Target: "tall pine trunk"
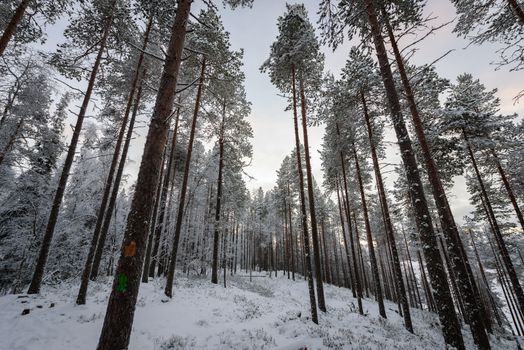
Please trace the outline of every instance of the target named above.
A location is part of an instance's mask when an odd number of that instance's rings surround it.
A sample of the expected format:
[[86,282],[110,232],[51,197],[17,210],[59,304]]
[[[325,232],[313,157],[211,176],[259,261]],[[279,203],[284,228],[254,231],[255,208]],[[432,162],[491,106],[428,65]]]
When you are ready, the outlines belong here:
[[480,297],[474,281],[470,281],[470,277],[473,278],[472,270],[468,271],[469,264],[464,263],[468,256],[463,256],[460,247],[460,236],[452,213],[447,198],[439,173],[429,146],[426,139],[421,118],[416,104],[412,87],[406,72],[404,62],[397,44],[396,39],[388,19],[387,12],[383,9],[384,18],[388,34],[405,92],[419,144],[422,150],[423,155],[429,180],[432,187],[433,195],[441,222],[447,249],[449,253],[450,263],[452,269],[457,279],[457,286],[464,301],[465,317],[467,322],[470,326],[475,342],[480,349],[490,349],[489,341],[482,319],[483,311],[480,301]]
[[171,142],[169,154],[165,171],[165,175],[163,181],[162,188],[158,204],[158,217],[153,229],[154,235],[154,243],[153,260],[150,264],[149,268],[154,274],[155,266],[159,259],[159,255],[158,253],[160,240],[164,231],[165,231],[168,226],[168,215],[167,210],[169,205],[168,195],[170,191],[170,183],[172,182],[174,175],[174,166],[173,164],[176,153],[177,138],[179,125],[180,113],[180,106],[178,106],[176,113],[174,127]]
[[221,124],[220,128],[219,145],[219,165],[218,169],[217,190],[217,194],[215,211],[215,215],[213,249],[212,272],[211,282],[218,285],[218,245],[220,228],[220,219],[222,199],[222,192],[224,153],[224,129],[225,107],[225,100],[223,106],[223,112]]
[[507,0],[509,6],[517,17],[518,21],[522,25],[524,26],[524,11],[520,4],[516,1],[518,0]]
[[505,172],[503,168],[499,158],[495,150],[492,148],[492,156],[494,157],[498,172],[502,180],[506,190],[509,198],[512,204],[522,229],[524,234],[524,217],[520,209],[515,196]]
[[481,274],[482,280],[486,289],[492,310],[495,318],[499,327],[502,327],[502,321],[500,317],[498,307],[495,302],[491,289],[490,283],[488,282],[482,262],[481,262],[473,236],[473,232],[470,230],[469,234],[471,242],[474,252],[478,267]]
[[[346,227],[344,219],[344,215],[342,209],[341,200],[340,196],[339,181],[337,180],[336,186],[339,215],[341,223],[343,242],[345,249],[347,265],[348,265],[349,276],[346,276],[346,273],[344,274],[345,284],[351,288],[353,298],[357,298],[356,289],[353,274],[351,270],[351,257],[347,241],[346,234]],[[345,272],[344,265],[344,261],[343,256],[341,256],[342,266]]]
[[354,288],[356,288],[358,308],[361,315],[364,314],[362,302],[363,295],[362,288],[362,280],[360,275],[359,268],[357,253],[357,249],[355,247],[355,241],[353,236],[352,229],[351,213],[349,203],[349,195],[347,182],[346,169],[343,154],[341,150],[340,155],[342,171],[344,187],[343,195],[345,214],[348,226],[347,233],[350,239],[350,246],[352,258],[354,275]]
[[172,298],[172,292],[176,263],[178,247],[181,234],[182,224],[188,185],[189,181],[189,177],[193,147],[196,132],[196,128],[205,76],[206,64],[206,57],[204,56],[203,58],[197,92],[189,139],[187,147],[187,152],[184,173],[182,183],[180,190],[180,195],[176,222],[175,227],[174,237],[167,274],[167,277],[165,291],[166,296]]
[[[288,203],[287,208],[287,212],[289,223],[289,237],[290,241],[289,246],[290,244],[291,263],[292,279],[294,282],[295,278],[295,261],[294,244],[295,240],[293,238],[293,224],[292,219],[291,204],[292,203]],[[287,194],[288,198],[291,198],[290,193],[289,179],[287,182]],[[291,202],[291,200],[287,201]]]
[[524,312],[524,293],[512,262],[504,240],[502,236],[501,232],[486,189],[481,175],[467,134],[465,130],[463,130],[463,135],[466,145],[481,191],[487,213],[493,227],[493,231],[501,257],[505,267],[507,270],[511,284],[516,295],[520,312]]
[[361,174],[361,170],[354,142],[352,147],[360,193],[366,232],[366,236],[368,245],[368,250],[371,267],[371,271],[373,276],[375,296],[379,307],[379,313],[382,318],[387,318],[384,305],[383,296],[377,261],[374,246],[373,238],[370,225],[367,204],[365,196],[364,186]]
[[97,55],[91,72],[88,84],[73,133],[55,195],[53,200],[49,217],[39,254],[30,286],[28,290],[28,294],[34,294],[39,293],[49,252],[50,247],[67,183],[74,158],[87,108],[93,91],[95,82],[105,49],[112,25],[114,13],[116,5],[116,0],[112,2],[109,16],[105,24]]
[[0,152],[0,167],[3,162],[5,158],[5,157],[11,149],[15,142],[18,135],[19,135],[20,131],[21,130],[24,123],[24,119],[22,118],[21,117],[17,124],[15,129],[11,134],[6,144],[2,150]]
[[186,33],[186,26],[190,11],[192,0],[179,0],[158,93],[144,151],[124,236],[122,253],[119,260],[97,349],[102,350],[127,349],[129,342],[133,321],[135,308],[140,282],[140,278],[146,246],[147,234],[151,218],[151,210],[154,204],[154,197],[159,178],[159,173],[162,161],[162,156],[166,141],[168,128],[167,120],[171,113]]
[[125,111],[121,124],[108,175],[105,184],[103,195],[97,215],[97,219],[90,247],[82,274],[81,283],[76,302],[79,306],[86,303],[86,297],[90,274],[93,260],[97,246],[103,221],[105,215],[111,215],[111,212],[106,212],[107,203],[110,195],[114,177],[127,124],[131,110],[135,94],[139,79],[141,67],[143,62],[144,52],[146,50],[150,31],[152,24],[152,16],[149,20],[144,36],[142,48],[134,73]]
[[302,165],[300,143],[298,123],[297,101],[296,84],[295,67],[293,64],[292,69],[292,78],[293,100],[294,122],[295,140],[297,163],[297,170],[299,179],[299,183],[301,219],[303,235],[304,259],[304,264],[305,268],[304,277],[307,278],[309,291],[311,310],[312,321],[318,325],[318,320],[315,290],[312,271],[310,246],[309,239],[306,206],[305,199],[304,178]]
[[137,91],[137,93],[126,137],[118,167],[106,212],[100,233],[100,235],[91,269],[90,279],[94,281],[97,279],[99,269],[101,262],[107,236],[112,218],[113,210],[115,207],[119,192],[120,185],[131,140],[132,140],[135,121],[137,116],[142,94],[143,84],[146,72],[146,69],[144,68],[141,81]]
[[31,0],[22,0],[17,7],[13,15],[0,39],[0,57],[2,56],[8,44],[15,32],[19,23],[20,23]]
[[300,72],[300,77],[299,81],[301,105],[302,127],[304,142],[305,160],[308,191],[308,198],[310,215],[312,232],[312,238],[314,254],[316,284],[318,297],[318,304],[320,311],[327,312],[325,301],[323,286],[323,281],[321,267],[320,246],[319,241],[318,226],[316,216],[313,182],[309,149],[308,133],[307,128],[307,124],[306,103],[303,78],[303,72]]
[[394,234],[392,221],[391,220],[386,194],[375,145],[375,141],[373,135],[373,129],[366,102],[364,92],[360,92],[363,107],[364,115],[368,133],[368,137],[370,146],[374,170],[382,211],[384,217],[385,229],[392,259],[392,266],[395,276],[395,283],[399,294],[399,301],[402,307],[402,313],[404,318],[404,322],[406,329],[413,334],[413,327],[404,283],[401,270],[399,257]]
[[382,78],[391,112],[392,119],[409,185],[409,190],[416,221],[423,245],[424,254],[428,265],[428,269],[438,308],[438,312],[446,343],[460,350],[465,349],[458,318],[455,311],[441,256],[440,256],[429,210],[411,142],[403,117],[399,99],[387,53],[382,36],[374,2],[370,0],[365,0],[366,11],[374,44]]
[[[151,224],[149,229],[148,240],[145,259],[143,268],[142,277],[142,283],[148,283],[150,274],[150,270],[152,250],[154,235],[154,229],[156,226],[156,222],[161,190],[162,188],[162,182],[163,170],[166,160],[167,154],[167,149],[165,149],[163,155],[161,170],[159,175],[160,179],[159,179],[156,191],[155,199],[155,203],[152,212],[152,218]],[[154,268],[153,273],[151,277],[154,277]]]

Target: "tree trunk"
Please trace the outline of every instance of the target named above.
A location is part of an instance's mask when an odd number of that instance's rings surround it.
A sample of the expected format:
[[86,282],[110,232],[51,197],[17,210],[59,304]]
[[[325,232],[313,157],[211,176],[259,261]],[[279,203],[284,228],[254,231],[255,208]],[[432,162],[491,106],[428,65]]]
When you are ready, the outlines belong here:
[[168,227],[167,209],[169,205],[168,194],[170,190],[170,184],[174,176],[174,168],[173,164],[176,152],[177,138],[180,115],[180,107],[177,107],[175,122],[173,133],[171,140],[170,152],[168,157],[166,169],[166,174],[163,181],[159,205],[158,219],[154,228],[154,242],[153,259],[150,268],[154,275],[155,266],[159,259],[159,253],[158,255],[159,246],[162,234]]
[[284,207],[283,213],[284,219],[284,227],[283,240],[285,245],[284,248],[284,262],[285,266],[284,273],[285,274],[287,268],[287,276],[289,280],[291,278],[291,274],[289,265],[290,257],[290,241],[288,231],[288,227],[290,227],[290,225],[288,225],[287,205],[287,201],[285,197],[284,197],[283,201]]
[[[119,192],[119,188],[122,177],[129,148],[133,135],[134,126],[141,100],[144,77],[146,73],[146,69],[144,68],[135,99],[135,103],[133,109],[125,141],[120,159],[111,194],[102,226],[91,269],[90,279],[94,281],[97,277],[103,254],[107,235],[110,225],[112,217],[113,209],[115,207]],[[152,216],[150,212],[149,217]]]
[[[307,276],[311,308],[312,321],[318,325],[318,319],[314,284],[311,264],[310,243],[309,245],[308,228],[306,206],[305,199],[304,180],[302,164],[298,123],[296,84],[295,71],[295,67],[293,64],[292,69],[293,101],[294,113],[295,140],[297,163],[297,169],[299,180],[300,193],[301,211],[301,218],[303,234],[303,242],[305,253],[305,278]],[[317,287],[318,285],[318,276],[317,274]],[[303,115],[303,123],[305,121]],[[316,264],[318,269],[319,264]],[[308,157],[306,155],[306,162]]]
[[[180,191],[180,196],[176,221],[175,226],[174,238],[167,275],[165,291],[166,296],[172,298],[172,292],[178,247],[180,238],[186,198],[193,147],[194,140],[196,132],[196,127],[203,87],[205,77],[206,59],[204,55],[202,64],[197,93],[193,117],[188,145],[183,179]],[[179,0],[184,2],[187,0]]]
[[[288,203],[286,211],[287,211],[288,218],[289,222],[289,235],[290,241],[289,245],[290,247],[291,263],[292,279],[294,282],[295,278],[295,260],[294,247],[293,230],[293,226],[291,208],[291,203]],[[287,190],[288,198],[292,198],[290,196],[290,192],[289,181],[287,183]]]
[[326,242],[328,234],[326,233],[325,226],[325,221],[324,217],[322,217],[321,222],[321,236],[320,234],[323,249],[324,263],[324,274],[326,281],[327,282],[325,283],[332,284],[330,264],[329,263],[329,257],[328,253],[327,248],[328,243]]
[[302,72],[300,72],[299,86],[300,86],[301,111],[302,121],[302,128],[304,140],[305,161],[308,190],[308,198],[312,232],[312,240],[313,244],[315,268],[316,286],[318,297],[318,306],[321,311],[325,312],[327,311],[325,301],[321,268],[320,250],[319,241],[318,226],[316,216],[314,193],[313,184],[313,179],[310,160],[309,146],[307,126],[306,104]]
[[383,39],[373,0],[365,0],[366,10],[372,36],[389,105],[392,119],[409,185],[409,190],[416,221],[419,230],[428,267],[430,278],[437,302],[438,312],[446,343],[460,350],[464,349],[464,344],[458,319],[454,307],[442,262],[439,252],[430,214],[417,165],[414,152],[404,120],[392,72]]
[[495,318],[497,320],[497,324],[502,328],[502,321],[500,317],[498,307],[495,302],[491,289],[490,285],[487,278],[481,261],[479,256],[473,236],[473,233],[470,229],[469,233],[471,242],[474,252],[480,273],[481,273],[482,280],[485,286]]
[[481,175],[467,134],[465,130],[462,130],[464,138],[468,151],[481,191],[485,206],[493,228],[493,232],[503,261],[508,273],[510,281],[517,298],[519,309],[524,313],[524,294],[507,248],[499,227],[490,201]]
[[381,284],[377,262],[374,246],[373,238],[370,225],[366,200],[365,195],[364,188],[358,156],[356,150],[354,142],[352,147],[356,170],[360,193],[365,225],[369,256],[374,283],[374,289],[375,295],[379,308],[380,317],[387,318],[385,310],[382,291]]
[[73,162],[83,123],[88,105],[93,91],[96,78],[106,46],[107,39],[110,33],[116,4],[116,0],[112,2],[111,11],[104,28],[97,56],[92,69],[84,98],[78,115],[77,120],[59,181],[52,205],[46,229],[30,286],[28,290],[28,294],[34,294],[39,293],[41,284],[43,277],[50,247],[64,194],[70,172]]
[[0,57],[2,56],[8,44],[16,30],[18,25],[22,19],[29,4],[31,0],[22,0],[16,9],[3,34],[0,40]]
[[224,100],[223,107],[223,112],[221,124],[220,129],[220,134],[218,142],[219,144],[219,165],[218,169],[217,190],[215,217],[213,249],[212,274],[211,282],[218,285],[218,247],[219,233],[221,228],[220,225],[220,213],[221,209],[222,189],[223,176],[224,156],[224,124],[226,104]]
[[7,143],[3,149],[0,153],[0,167],[3,162],[5,158],[5,157],[12,147],[15,142],[18,135],[23,125],[24,119],[22,118],[21,117],[17,124],[15,129],[11,134]]
[[363,295],[362,288],[362,282],[359,271],[357,253],[354,240],[351,219],[351,211],[349,205],[349,195],[347,183],[346,172],[345,164],[343,160],[343,155],[340,151],[341,164],[344,186],[344,196],[343,194],[345,212],[348,228],[347,233],[350,239],[350,246],[352,255],[355,285],[357,294],[357,300],[359,312],[362,316],[364,314],[363,310],[362,299]]
[[[150,274],[151,259],[152,253],[152,247],[154,243],[154,229],[156,226],[156,220],[160,198],[160,195],[162,187],[162,178],[163,172],[162,168],[164,167],[166,160],[166,153],[167,149],[165,149],[163,155],[161,170],[156,191],[155,199],[155,203],[152,212],[152,220],[148,235],[148,240],[145,259],[142,275],[142,283],[148,283]],[[151,277],[154,277],[154,269],[153,273]]]
[[515,196],[508,179],[502,166],[499,158],[495,150],[492,148],[492,154],[495,160],[496,165],[500,176],[502,180],[506,190],[508,192],[508,196],[512,204],[524,234],[524,217],[520,209]]
[[480,299],[474,284],[470,279],[470,274],[468,274],[468,266],[463,262],[468,258],[462,255],[459,244],[460,237],[456,225],[439,173],[429,146],[426,139],[423,126],[409,79],[406,72],[404,62],[397,44],[395,36],[388,20],[386,11],[383,9],[384,18],[391,46],[392,46],[402,82],[406,95],[416,133],[423,155],[429,180],[433,191],[433,195],[441,222],[444,236],[449,254],[451,267],[457,279],[457,286],[461,295],[463,295],[466,321],[470,326],[475,342],[480,349],[490,349],[489,340],[487,336],[483,321]]
[[140,281],[140,275],[143,263],[147,233],[151,217],[151,209],[154,204],[155,191],[158,183],[163,151],[165,146],[168,128],[167,119],[171,114],[186,32],[186,25],[190,11],[192,0],[179,0],[171,37],[153,115],[145,145],[141,164],[123,242],[123,250],[119,260],[97,350],[127,349],[129,342]]
[[420,250],[417,250],[417,255],[423,283],[423,286],[426,294],[426,298],[427,306],[429,311],[433,312],[436,310],[435,301],[434,303],[433,293],[431,289],[428,281],[426,275]]
[[414,282],[414,286],[415,292],[420,304],[420,308],[422,309],[421,300],[417,282],[415,274],[412,260],[407,241],[407,239],[403,230],[402,231],[406,249],[406,251],[409,263],[411,275]]
[[[348,275],[349,281],[345,276],[347,286],[351,288],[352,292],[353,298],[357,298],[356,289],[356,285],[351,268],[351,258],[349,248],[347,242],[345,225],[340,196],[339,185],[338,180],[336,185],[337,193],[337,198],[338,202],[339,214],[341,222],[342,233],[346,256],[348,266],[349,276]],[[342,263],[344,260],[341,255]]]
[[393,270],[395,274],[395,283],[397,287],[404,320],[405,327],[409,332],[413,333],[413,327],[404,283],[400,266],[400,262],[399,258],[391,219],[385,190],[375,145],[375,141],[373,135],[373,130],[370,117],[368,111],[365,97],[363,91],[360,92],[367,129],[373,164],[378,191],[385,223],[385,229],[393,262]]
[[150,252],[147,252],[146,259],[147,265],[149,266],[148,271],[148,276],[154,278],[155,276],[155,263],[158,258],[157,258],[160,242],[160,236],[156,236],[156,230],[159,210],[161,197],[161,193],[163,186],[163,180],[166,172],[167,158],[170,156],[167,144],[169,140],[167,137],[166,141],[166,145],[163,152],[161,165],[159,173],[159,178],[157,186],[154,205],[152,211],[152,215],[151,224],[149,230],[149,235],[148,242],[151,241],[151,247]]
[[[509,6],[517,17],[518,21],[522,25],[524,26],[524,11],[517,1],[518,0],[507,0]],[[1,55],[1,51],[0,53]]]
[[[97,215],[97,219],[90,247],[82,275],[80,288],[77,297],[76,304],[81,305],[86,304],[86,297],[90,274],[93,260],[99,239],[100,233],[106,210],[107,203],[111,192],[111,188],[117,165],[124,137],[127,124],[133,103],[135,93],[138,83],[145,50],[146,50],[150,31],[152,24],[152,16],[149,20],[144,36],[142,48],[134,73],[125,111],[115,147],[101,202]],[[111,216],[111,211],[106,214]]]
[[223,261],[222,265],[223,269],[223,278],[224,288],[227,288],[226,280],[227,274],[227,252],[228,232],[228,228],[226,227],[224,231],[223,246],[222,248],[223,252]]
[[358,228],[358,225],[355,211],[352,211],[354,227],[355,227],[356,248],[357,250],[359,260],[362,279],[363,285],[366,293],[366,297],[369,298],[370,297],[369,290],[369,286],[368,282],[366,269],[363,257]]
[[488,237],[489,244],[493,253],[497,275],[501,287],[513,322],[515,330],[516,330],[518,335],[522,336],[524,332],[523,327],[521,321],[522,317],[522,313],[518,309],[514,296],[508,283],[504,269],[496,253],[491,239]]

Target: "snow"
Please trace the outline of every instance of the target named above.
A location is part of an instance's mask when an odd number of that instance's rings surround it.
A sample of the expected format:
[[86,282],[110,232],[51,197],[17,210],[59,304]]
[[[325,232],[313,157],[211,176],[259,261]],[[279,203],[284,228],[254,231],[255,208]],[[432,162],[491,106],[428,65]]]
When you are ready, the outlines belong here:
[[[319,313],[320,325],[313,324],[309,319],[309,312],[307,286],[303,279],[289,280],[280,273],[278,278],[259,277],[250,282],[248,277],[237,276],[229,279],[227,289],[220,285],[212,285],[207,278],[177,275],[174,298],[170,300],[163,295],[163,280],[155,280],[141,286],[130,345],[129,349],[275,349],[284,350],[303,349],[443,349],[444,345],[436,315],[414,309],[412,313],[416,335],[408,333],[404,328],[395,304],[385,303],[388,319],[384,320],[379,317],[376,303],[370,299],[363,299],[365,316],[360,316],[350,290],[325,284],[325,291],[328,313]],[[64,284],[54,287],[45,287],[41,296],[9,295],[0,298],[0,349],[19,350],[42,349],[65,350],[95,349],[103,322],[110,285],[108,280],[93,284],[86,305],[77,307],[74,302],[78,286],[74,284]],[[508,335],[502,336],[491,336],[493,349],[517,348]],[[468,349],[474,349],[470,333],[464,330],[465,338]],[[21,315],[23,309],[32,309],[28,315]]]

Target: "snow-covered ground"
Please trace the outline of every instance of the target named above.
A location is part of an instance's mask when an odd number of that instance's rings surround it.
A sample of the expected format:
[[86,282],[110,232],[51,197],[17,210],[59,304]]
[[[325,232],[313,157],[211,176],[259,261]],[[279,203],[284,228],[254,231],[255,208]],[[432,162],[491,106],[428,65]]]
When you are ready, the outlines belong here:
[[[386,304],[388,320],[379,318],[376,304],[371,300],[364,299],[365,316],[360,316],[350,290],[325,284],[325,292],[328,309],[326,314],[320,313],[320,325],[313,324],[309,319],[307,286],[302,278],[292,282],[280,274],[277,278],[259,277],[250,282],[248,278],[238,276],[228,280],[228,288],[218,285],[212,285],[207,278],[177,276],[174,298],[168,301],[163,294],[163,280],[156,280],[141,286],[130,345],[130,349],[303,349],[445,349],[436,316],[419,310],[413,310],[415,336],[405,330],[395,304]],[[86,306],[75,306],[77,286],[64,284],[59,287],[45,288],[41,296],[6,295],[0,298],[0,350],[46,350],[92,350],[96,347],[103,321],[110,285],[108,280],[91,286],[91,293]],[[491,336],[493,349],[517,349],[516,343],[507,336]],[[471,337],[465,330],[467,349],[474,349]],[[24,309],[31,309],[29,314],[21,315]]]

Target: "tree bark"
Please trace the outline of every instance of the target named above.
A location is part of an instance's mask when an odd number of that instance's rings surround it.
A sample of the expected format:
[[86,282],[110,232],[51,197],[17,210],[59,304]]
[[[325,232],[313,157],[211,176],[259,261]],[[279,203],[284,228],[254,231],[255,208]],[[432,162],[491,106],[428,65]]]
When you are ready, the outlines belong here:
[[490,349],[489,341],[483,320],[479,294],[473,281],[470,281],[470,277],[473,277],[472,272],[468,273],[468,267],[464,262],[468,256],[462,256],[459,244],[460,237],[457,228],[439,173],[429,146],[427,142],[421,118],[416,104],[412,87],[406,72],[404,62],[397,44],[396,39],[388,19],[387,12],[383,9],[384,18],[390,42],[394,52],[395,58],[408,103],[416,133],[423,155],[429,180],[433,191],[433,195],[441,222],[444,236],[449,254],[451,268],[456,276],[459,294],[463,296],[466,321],[470,326],[475,342],[480,349]]
[[20,119],[17,124],[15,129],[11,134],[8,141],[3,149],[0,153],[0,167],[3,162],[5,158],[5,157],[10,150],[14,144],[19,133],[21,128],[22,128],[24,120],[25,119],[21,118]]
[[174,176],[174,168],[173,164],[176,152],[177,139],[180,115],[180,107],[177,107],[175,122],[173,133],[171,140],[170,151],[165,172],[166,172],[163,182],[162,187],[159,204],[157,221],[154,228],[154,238],[153,259],[150,268],[154,275],[155,266],[160,257],[158,253],[160,241],[163,233],[168,227],[167,209],[169,205],[168,195],[170,191],[170,184]]
[[16,30],[18,25],[22,19],[29,4],[31,0],[22,0],[17,7],[2,36],[0,39],[0,57],[2,56],[8,44]]
[[502,288],[505,299],[516,331],[519,336],[522,336],[524,332],[522,322],[521,324],[522,314],[519,310],[515,299],[507,280],[507,277],[504,268],[497,255],[493,244],[491,239],[488,236],[488,241],[492,251],[495,263],[495,267],[497,272],[497,276],[499,280],[499,284]]
[[186,27],[192,0],[178,0],[177,10],[162,76],[151,123],[145,145],[141,164],[123,242],[123,250],[119,260],[97,350],[127,349],[129,342],[140,281],[140,276],[146,247],[147,233],[151,218],[151,209],[154,204],[155,189],[158,183],[163,151],[166,142],[168,127],[167,120],[171,113],[186,33]]
[[320,249],[319,242],[318,226],[316,216],[315,201],[314,197],[313,180],[310,158],[307,126],[306,103],[302,72],[300,72],[300,77],[299,81],[301,105],[302,127],[304,142],[305,160],[308,191],[308,198],[312,232],[312,240],[313,244],[315,268],[316,286],[318,297],[318,306],[321,311],[327,312],[325,301],[323,286],[323,281],[321,267]]
[[507,248],[499,227],[486,189],[481,175],[467,134],[465,130],[462,130],[467,149],[480,187],[485,206],[493,227],[493,231],[502,260],[507,270],[511,284],[516,295],[519,309],[524,313],[524,294]]
[[409,190],[416,221],[423,245],[424,254],[428,265],[428,269],[432,285],[437,301],[438,312],[446,343],[460,350],[464,349],[464,344],[458,319],[454,307],[442,262],[439,252],[430,214],[428,207],[410,138],[404,120],[392,72],[383,39],[373,0],[365,0],[366,11],[371,32],[389,105],[394,128],[398,141],[405,170],[409,185]]
[[361,91],[360,93],[364,112],[364,116],[367,128],[370,147],[377,186],[383,214],[384,216],[385,229],[393,262],[393,269],[396,279],[395,283],[397,287],[404,320],[405,327],[409,332],[413,333],[413,327],[404,283],[395,239],[394,235],[393,226],[391,219],[385,190],[375,145],[375,141],[373,135],[373,129],[371,123],[371,119],[368,111],[364,93]]
[[301,219],[303,234],[303,239],[305,262],[305,274],[304,274],[308,281],[309,294],[310,298],[312,321],[318,325],[318,319],[314,284],[311,263],[310,245],[309,241],[308,232],[307,214],[306,209],[305,199],[304,180],[302,164],[298,123],[296,83],[295,72],[295,67],[293,64],[292,69],[293,101],[294,121],[296,153],[297,161],[297,169],[299,180],[301,212]]
[[[356,289],[356,283],[353,274],[351,270],[351,257],[347,241],[345,229],[344,215],[342,209],[339,186],[338,180],[336,186],[339,213],[341,224],[344,247],[345,247],[346,258],[348,266],[349,276],[347,276],[349,280],[346,279],[347,286],[351,288],[352,292],[353,298],[357,298]],[[344,260],[341,255],[342,263]]]
[[142,277],[142,283],[148,283],[149,279],[149,276],[154,277],[154,268],[152,275],[150,272],[152,250],[154,235],[154,229],[156,226],[156,222],[161,191],[162,187],[162,183],[163,169],[165,165],[166,159],[166,153],[167,149],[165,149],[163,155],[162,164],[155,196],[155,203],[153,207],[152,214],[151,225],[149,229],[147,246],[145,260],[143,268]]
[[[292,216],[291,207],[291,203],[288,203],[287,208],[287,212],[289,223],[289,234],[290,242],[289,244],[290,246],[291,262],[292,280],[295,281],[295,258],[294,249],[293,228]],[[290,194],[290,190],[289,181],[287,183],[287,192],[288,198],[291,198]],[[291,202],[291,200],[288,201]]]
[[212,275],[211,282],[218,285],[218,246],[220,227],[220,215],[221,207],[223,174],[224,158],[224,125],[226,104],[224,100],[223,107],[223,112],[221,124],[220,129],[220,134],[218,142],[219,144],[219,165],[218,170],[217,189],[217,193],[215,215],[215,222],[214,233],[213,250]]
[[146,73],[146,69],[144,68],[143,74],[138,88],[132,113],[125,141],[120,158],[114,184],[113,185],[111,194],[102,226],[91,269],[90,279],[94,281],[98,278],[98,273],[101,262],[107,236],[112,218],[113,208],[115,207],[119,192],[119,188],[122,177],[129,148],[133,135],[134,126],[141,100],[144,77]]
[[353,235],[352,231],[351,214],[349,203],[349,196],[346,173],[346,169],[343,156],[342,151],[340,153],[342,172],[344,187],[343,195],[345,212],[348,228],[347,233],[350,239],[350,246],[352,255],[354,275],[355,286],[357,294],[357,300],[359,312],[362,316],[364,314],[363,310],[362,299],[363,295],[362,288],[362,280],[359,272],[358,263],[357,252],[355,248],[355,244]]
[[481,261],[479,256],[473,236],[473,233],[470,229],[469,234],[479,270],[481,274],[482,280],[484,283],[493,312],[498,325],[502,328],[502,321],[500,317],[498,308],[493,297],[490,285],[487,278]]
[[524,217],[520,209],[515,196],[508,179],[506,175],[496,151],[492,148],[492,154],[495,160],[496,165],[500,176],[502,180],[506,190],[509,198],[512,204],[524,234]]
[[180,238],[186,198],[189,179],[192,152],[196,131],[196,127],[205,76],[206,62],[206,58],[204,55],[202,64],[197,93],[195,105],[187,151],[186,160],[182,184],[180,191],[180,196],[177,215],[177,219],[175,225],[174,239],[167,274],[167,278],[165,290],[165,295],[171,298],[175,271],[178,246]]
[[369,290],[369,286],[367,276],[366,268],[363,257],[361,244],[360,243],[360,238],[358,229],[358,225],[355,211],[352,211],[354,227],[355,227],[355,234],[356,248],[357,250],[360,267],[363,285],[366,293],[366,297],[368,298],[370,297]]
[[84,98],[79,112],[74,130],[57,188],[53,201],[48,221],[39,254],[30,286],[28,290],[28,294],[35,294],[39,293],[51,243],[53,236],[69,175],[73,162],[83,123],[88,105],[93,91],[96,78],[109,35],[113,20],[114,13],[116,5],[116,0],[112,1],[112,7],[103,31],[98,52],[92,69]]
[[368,251],[375,288],[374,289],[375,295],[379,308],[380,317],[387,318],[384,305],[382,289],[374,246],[373,238],[370,225],[367,205],[365,196],[363,180],[362,181],[361,170],[354,142],[352,147],[356,170],[360,193],[365,225],[367,242],[368,244]]
[[508,2],[508,4],[517,17],[518,21],[522,25],[524,26],[524,11],[517,1],[518,0],[507,0]]
[[144,52],[146,50],[150,31],[152,24],[152,16],[149,20],[144,36],[142,48],[134,73],[125,111],[115,147],[108,175],[106,180],[102,199],[98,211],[96,224],[82,275],[80,288],[77,297],[76,304],[81,305],[86,304],[86,297],[90,274],[94,256],[96,251],[102,225],[105,215],[111,215],[112,212],[106,212],[107,203],[109,198],[114,177],[127,124],[133,103],[134,98],[139,79],[141,67],[143,62]]

